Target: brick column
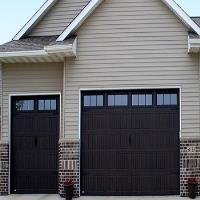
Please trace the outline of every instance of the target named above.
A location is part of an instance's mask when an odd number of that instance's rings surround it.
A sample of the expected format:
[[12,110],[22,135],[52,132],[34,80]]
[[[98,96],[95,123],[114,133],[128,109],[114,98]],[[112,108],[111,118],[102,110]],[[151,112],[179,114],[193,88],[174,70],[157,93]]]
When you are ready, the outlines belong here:
[[[180,190],[181,196],[186,197],[184,196],[188,196],[188,186],[187,184],[188,178],[192,176],[197,177],[199,184],[200,182],[200,139],[197,140],[193,139],[182,139],[180,146],[180,183],[181,185]],[[198,186],[198,195],[200,195],[200,186]]]
[[63,140],[59,142],[59,187],[59,194],[62,196],[64,196],[64,188],[63,184],[66,179],[72,179],[75,184],[74,195],[75,197],[79,197],[80,195],[80,182],[79,184],[80,178],[80,142],[76,140],[77,141],[73,141]]
[[0,195],[8,195],[8,182],[9,166],[9,148],[8,144],[5,144],[0,142]]

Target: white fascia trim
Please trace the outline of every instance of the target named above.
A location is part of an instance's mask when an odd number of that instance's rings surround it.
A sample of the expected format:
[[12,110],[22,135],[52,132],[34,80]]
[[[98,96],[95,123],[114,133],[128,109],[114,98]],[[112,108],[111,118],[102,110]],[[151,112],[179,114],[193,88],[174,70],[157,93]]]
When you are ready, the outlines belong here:
[[79,14],[71,23],[63,32],[57,39],[56,41],[62,41],[72,33],[74,33],[82,24],[87,18],[87,17],[91,15],[94,10],[100,5],[103,0],[91,0],[87,5]]
[[39,50],[35,51],[27,51],[11,52],[6,52],[0,53],[0,58],[15,57],[25,57],[23,56],[28,57],[32,57],[43,56],[47,56],[48,54],[46,51],[42,50]]
[[32,17],[23,27],[14,37],[13,40],[17,40],[21,39],[24,34],[28,32],[32,27],[33,29],[33,26],[37,24],[39,21],[49,10],[57,1],[58,0],[47,0],[40,8]]
[[186,26],[194,31],[199,35],[200,35],[200,28],[187,14],[174,0],[161,0],[179,17],[179,18]]

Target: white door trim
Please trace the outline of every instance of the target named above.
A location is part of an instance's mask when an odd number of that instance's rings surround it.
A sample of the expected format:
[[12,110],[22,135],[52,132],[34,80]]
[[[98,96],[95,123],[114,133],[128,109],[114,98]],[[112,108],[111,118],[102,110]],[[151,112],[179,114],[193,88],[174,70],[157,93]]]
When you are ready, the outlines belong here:
[[61,116],[62,108],[62,104],[61,97],[62,99],[62,94],[59,90],[58,92],[52,92],[40,93],[36,92],[30,93],[12,93],[8,94],[8,109],[9,114],[8,125],[8,136],[9,154],[9,164],[8,181],[8,194],[11,194],[11,164],[10,166],[11,160],[11,102],[12,104],[11,98],[13,97],[17,97],[17,96],[21,97],[26,96],[51,96],[58,95],[59,97],[60,105],[59,112],[60,122],[59,129],[60,127],[59,137],[59,139],[62,134],[61,132],[62,124]]
[[[158,86],[141,86],[123,87],[116,87],[110,88],[112,87],[92,88],[80,88],[79,91],[79,140],[81,143],[81,105],[82,107],[81,96],[82,96],[81,93],[85,91],[98,91],[121,90],[138,90],[159,89],[178,89],[179,91],[179,113],[180,123],[179,121],[180,127],[179,134],[179,138],[181,138],[182,134],[181,135],[182,127],[182,89],[181,85],[166,85],[162,86],[160,85]],[[81,168],[80,166],[79,171],[80,177],[81,175]],[[81,158],[81,152],[80,153],[80,160]],[[79,180],[79,186],[80,184],[80,178]],[[81,191],[78,192],[80,192],[79,194],[81,195]],[[181,184],[180,187],[181,189]],[[80,150],[81,151],[81,147]],[[80,190],[80,186],[79,189]]]

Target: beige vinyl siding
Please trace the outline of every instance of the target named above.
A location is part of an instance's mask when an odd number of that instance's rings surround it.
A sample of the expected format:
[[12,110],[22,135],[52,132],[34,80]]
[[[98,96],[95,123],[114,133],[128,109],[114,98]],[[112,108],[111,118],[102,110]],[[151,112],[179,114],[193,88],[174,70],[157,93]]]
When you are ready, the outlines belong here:
[[53,7],[39,23],[32,31],[29,35],[32,36],[45,36],[56,35],[60,35],[69,24],[81,11],[87,4],[90,1],[88,0],[58,0],[58,4],[57,2]]
[[145,88],[154,87],[172,87],[174,86],[181,87],[182,111],[182,137],[200,137],[199,108],[200,104],[199,93],[199,60],[198,55],[188,55],[188,31],[185,27],[167,7],[159,0],[105,0],[96,11],[87,20],[78,31],[78,53],[76,59],[67,60],[65,74],[65,137],[69,139],[75,139],[79,137],[79,89],[84,88],[100,88],[104,89],[111,88],[134,88],[141,87]]
[[9,94],[36,93],[45,93],[62,92],[63,80],[63,63],[45,63],[41,64],[8,64],[3,66],[3,121],[2,132],[3,140],[8,140],[9,112]]

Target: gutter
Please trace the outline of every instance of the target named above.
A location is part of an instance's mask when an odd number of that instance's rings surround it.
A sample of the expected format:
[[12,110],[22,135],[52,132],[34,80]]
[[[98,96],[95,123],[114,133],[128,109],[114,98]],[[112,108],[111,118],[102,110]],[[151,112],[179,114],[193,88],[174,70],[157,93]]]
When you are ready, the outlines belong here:
[[33,51],[26,51],[10,52],[4,52],[0,53],[0,58],[4,58],[15,57],[33,57],[44,56],[48,56],[48,53],[44,50],[35,50]]

